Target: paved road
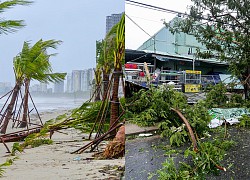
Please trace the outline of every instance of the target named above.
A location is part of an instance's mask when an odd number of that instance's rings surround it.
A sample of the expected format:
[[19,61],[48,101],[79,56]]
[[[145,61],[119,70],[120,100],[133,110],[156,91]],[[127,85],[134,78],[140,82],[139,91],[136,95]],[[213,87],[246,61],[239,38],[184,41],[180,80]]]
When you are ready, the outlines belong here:
[[[163,154],[167,151],[161,148],[169,144],[168,140],[160,138],[158,135],[154,136],[144,138],[138,138],[131,140],[126,140],[125,171],[125,180],[147,180],[150,173],[155,173],[157,169],[162,169],[162,163],[166,161],[167,156]],[[206,180],[226,180],[235,179],[250,180],[250,129],[238,128],[231,125],[228,129],[229,138],[238,143],[228,151],[225,159],[221,162],[222,166],[227,168],[226,172],[221,171],[219,176],[211,175],[207,175]],[[181,152],[174,156],[175,165],[180,161],[186,161],[183,157],[183,153]],[[187,143],[179,148],[173,148],[180,151],[185,149],[191,144]],[[154,174],[152,180],[156,180],[157,178]]]
[[[157,135],[158,136],[154,136],[145,138],[139,138],[132,140],[127,140],[126,143],[125,169],[125,179],[128,180],[146,180],[148,179],[149,173],[154,173],[156,170],[161,168],[162,166],[161,164],[165,161],[166,157],[164,157],[164,155],[165,151],[161,148],[159,147],[166,145],[167,143]],[[157,179],[155,176],[151,179]]]

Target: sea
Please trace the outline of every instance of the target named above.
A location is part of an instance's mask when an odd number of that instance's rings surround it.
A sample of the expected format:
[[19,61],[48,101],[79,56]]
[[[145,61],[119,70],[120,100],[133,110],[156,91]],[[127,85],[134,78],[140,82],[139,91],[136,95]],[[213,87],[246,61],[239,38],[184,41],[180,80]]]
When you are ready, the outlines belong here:
[[[79,107],[85,102],[89,99],[80,98],[64,97],[48,97],[34,96],[32,98],[36,108],[37,109],[39,113],[44,112],[48,112],[62,110],[68,110],[73,109]],[[31,111],[30,113],[32,114],[36,112],[33,104],[30,98],[29,101],[29,111]],[[7,99],[7,96],[1,99],[0,100],[0,110],[2,109]],[[18,101],[17,107],[19,107],[21,103],[22,102]],[[6,107],[5,105],[5,107],[4,110]]]

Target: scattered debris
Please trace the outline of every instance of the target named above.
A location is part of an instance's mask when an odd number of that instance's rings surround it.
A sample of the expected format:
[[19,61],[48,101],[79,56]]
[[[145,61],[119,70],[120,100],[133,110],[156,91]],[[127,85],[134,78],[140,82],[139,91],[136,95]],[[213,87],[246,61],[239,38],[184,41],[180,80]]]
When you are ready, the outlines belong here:
[[103,155],[105,159],[109,159],[114,158],[123,157],[125,153],[125,127],[124,125],[120,127],[113,141],[109,142],[109,143],[105,149]]
[[195,152],[198,152],[197,142],[192,129],[188,121],[187,120],[179,110],[172,108],[170,109],[175,112],[176,112],[181,119],[182,119],[186,126],[189,132],[191,138],[192,144],[193,142],[193,147]]
[[112,175],[115,177],[110,177],[109,179],[113,179],[111,178],[117,179],[116,177],[122,177],[124,173],[125,169],[125,168],[124,166],[120,166],[114,165],[116,166],[107,165],[109,166],[102,167],[104,168],[98,171],[102,173],[103,173],[104,177],[106,173],[107,174]]
[[249,111],[245,108],[228,108],[224,109],[220,108],[211,108],[213,109],[209,110],[209,114],[211,115],[213,119],[211,121],[209,125],[210,128],[215,128],[222,125],[225,122],[230,124],[230,125],[239,123],[240,121],[238,119],[243,116],[241,115],[247,114],[245,115],[250,115]]
[[148,137],[154,135],[150,133],[143,133],[138,135],[140,136],[138,137]]

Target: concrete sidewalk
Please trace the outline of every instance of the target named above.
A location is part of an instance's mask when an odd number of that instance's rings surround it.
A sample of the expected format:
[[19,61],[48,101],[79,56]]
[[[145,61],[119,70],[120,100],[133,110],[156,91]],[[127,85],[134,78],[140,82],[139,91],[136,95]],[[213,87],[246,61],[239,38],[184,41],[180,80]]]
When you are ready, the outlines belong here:
[[141,127],[135,124],[127,123],[125,125],[125,135],[133,135],[143,133],[148,133],[152,132],[157,131],[159,130],[158,125],[157,123],[155,126],[145,127]]

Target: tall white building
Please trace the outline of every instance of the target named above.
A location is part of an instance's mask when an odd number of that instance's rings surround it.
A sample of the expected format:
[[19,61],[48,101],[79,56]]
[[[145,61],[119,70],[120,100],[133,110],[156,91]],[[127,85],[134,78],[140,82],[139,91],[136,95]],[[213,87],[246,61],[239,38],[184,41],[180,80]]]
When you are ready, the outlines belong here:
[[87,74],[86,70],[83,70],[81,73],[81,89],[82,91],[86,91],[87,89],[87,82],[86,84],[87,78]]
[[72,87],[72,92],[82,91],[81,90],[81,70],[73,70],[72,73],[72,81],[71,79]]
[[46,94],[47,90],[47,83],[40,83],[40,90],[41,92],[45,92]]
[[66,91],[67,93],[71,93],[72,91],[72,75],[68,73],[67,74],[67,80]]
[[64,93],[64,81],[62,81],[54,83],[54,93]]
[[67,86],[66,84],[67,89],[66,91],[70,93],[80,91],[87,91],[91,89],[91,85],[94,77],[93,73],[94,74],[93,68],[89,68],[91,69],[79,70],[73,70],[70,76],[68,73],[67,78]]
[[106,34],[111,30],[113,26],[117,24],[120,20],[122,16],[122,13],[118,14],[113,14],[109,16],[106,16]]
[[91,90],[92,85],[94,77],[94,69],[92,68],[90,69],[88,69],[87,72],[87,90]]

